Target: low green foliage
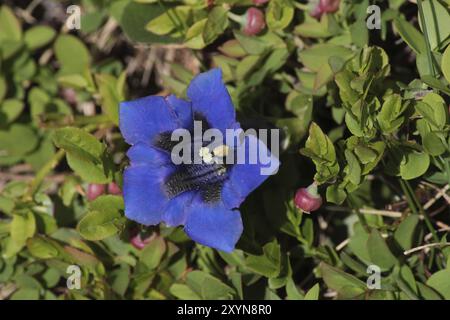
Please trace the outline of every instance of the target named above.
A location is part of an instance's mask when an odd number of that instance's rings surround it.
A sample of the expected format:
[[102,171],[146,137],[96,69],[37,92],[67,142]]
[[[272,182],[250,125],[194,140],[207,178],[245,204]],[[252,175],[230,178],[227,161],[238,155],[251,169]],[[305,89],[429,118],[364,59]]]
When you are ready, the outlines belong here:
[[[64,14],[60,18],[42,15],[43,3],[29,12],[9,0],[0,6],[0,299],[287,299],[291,300],[344,299],[450,299],[450,250],[448,236],[449,214],[450,152],[449,117],[450,75],[450,1],[423,0],[416,20],[417,6],[409,1],[340,1],[339,9],[315,19],[305,1],[273,0],[257,7],[251,1],[80,0],[69,3],[82,6],[81,31],[64,28],[67,1],[55,1]],[[245,228],[236,250],[228,254],[193,243],[181,229],[163,225],[146,227],[125,219],[123,197],[109,190],[111,182],[121,188],[123,168],[127,166],[126,147],[118,129],[120,101],[152,94],[185,96],[186,87],[195,74],[219,66],[243,127],[281,128],[281,170],[250,195],[240,208]],[[316,182],[325,205],[309,215],[296,208],[293,201],[295,190]],[[245,23],[245,11],[255,6],[265,14],[265,29],[256,35],[248,35],[238,21]],[[366,28],[367,7],[374,3],[382,6],[381,31]],[[66,286],[72,264],[81,268],[81,288],[68,291]],[[90,184],[103,184],[105,191],[94,200],[89,197]],[[379,287],[368,286],[374,265],[380,273]]]

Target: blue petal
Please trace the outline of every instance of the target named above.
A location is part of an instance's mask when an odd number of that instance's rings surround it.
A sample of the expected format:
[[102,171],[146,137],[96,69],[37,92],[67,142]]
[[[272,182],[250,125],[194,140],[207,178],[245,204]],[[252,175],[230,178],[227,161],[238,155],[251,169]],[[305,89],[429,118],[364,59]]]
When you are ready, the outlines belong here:
[[156,225],[162,221],[162,216],[168,204],[169,200],[163,190],[163,182],[167,176],[173,172],[174,167],[152,167],[144,165],[138,166],[129,166],[124,172],[124,180],[123,191],[125,207],[125,213],[126,217],[139,223],[146,225]]
[[193,192],[185,192],[170,200],[165,212],[164,213],[162,219],[168,226],[174,226],[185,225],[186,221],[194,194]]
[[[277,157],[270,153],[265,144],[254,135],[245,135],[245,143],[240,144],[236,149],[237,153],[245,154],[245,163],[241,164],[237,163],[232,166],[229,172],[229,177],[224,184],[222,191],[222,200],[227,208],[238,208],[248,195],[267,179],[271,175],[275,174],[278,170],[280,163]],[[249,148],[252,145],[257,147]],[[250,162],[250,160],[257,160],[255,161]]]
[[185,230],[188,236],[193,240],[203,245],[218,249],[227,252],[233,251],[237,242],[242,234],[243,226],[239,210],[231,210],[224,207],[220,202],[216,205],[210,205],[203,202],[200,197],[196,197],[191,206],[191,211],[188,216],[186,221]]
[[128,150],[127,155],[130,160],[132,166],[141,165],[145,165],[154,167],[158,167],[171,164],[169,155],[166,153],[152,147],[145,143],[139,142],[133,146]]
[[229,94],[222,80],[222,74],[221,70],[217,68],[204,73],[201,73],[192,80],[187,90],[187,95],[192,102],[192,108],[194,112],[199,112],[206,118],[212,128],[216,128],[224,132],[228,128],[233,128],[237,127],[235,111]]
[[175,113],[169,106],[164,97],[156,96],[149,96],[137,100],[122,102],[120,105],[119,126],[123,136],[128,144],[134,144],[140,142],[142,142],[150,144],[155,136],[160,133],[173,130],[178,127],[177,118]]
[[166,100],[171,107],[175,112],[178,118],[179,122],[179,126],[183,128],[188,128],[192,127],[193,123],[193,117],[191,103],[182,99],[177,98],[175,95],[170,95],[166,97]]

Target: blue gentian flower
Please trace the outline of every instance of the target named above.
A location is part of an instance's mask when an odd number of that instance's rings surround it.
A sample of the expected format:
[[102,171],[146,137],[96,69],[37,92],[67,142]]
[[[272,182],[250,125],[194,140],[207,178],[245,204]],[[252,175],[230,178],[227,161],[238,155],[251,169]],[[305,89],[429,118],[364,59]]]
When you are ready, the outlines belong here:
[[[125,169],[123,180],[123,191],[125,206],[125,214],[128,218],[144,225],[155,225],[163,222],[169,226],[183,225],[188,236],[198,243],[231,253],[243,230],[242,220],[238,208],[248,194],[260,185],[269,176],[261,174],[262,163],[251,164],[247,163],[230,165],[208,161],[197,164],[183,164],[175,165],[171,160],[171,150],[173,143],[170,138],[171,133],[178,128],[192,129],[194,120],[200,120],[207,128],[215,128],[223,132],[227,129],[236,129],[240,128],[230,96],[222,80],[221,69],[214,69],[208,72],[200,74],[193,79],[187,90],[188,102],[173,95],[167,97],[151,96],[121,103],[120,108],[120,129],[127,143],[132,145],[127,154],[130,160],[130,166]],[[256,136],[245,135],[246,142],[235,147],[235,153],[240,147],[248,149],[249,143],[258,143],[259,152],[264,152],[269,156],[276,171],[279,165],[278,159],[271,155],[264,143],[260,142]]]

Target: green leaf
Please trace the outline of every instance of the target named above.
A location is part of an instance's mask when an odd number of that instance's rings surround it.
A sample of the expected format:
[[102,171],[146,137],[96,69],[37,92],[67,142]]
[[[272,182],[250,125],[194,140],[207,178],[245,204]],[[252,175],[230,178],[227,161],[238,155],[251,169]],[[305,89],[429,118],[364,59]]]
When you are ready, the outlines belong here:
[[126,264],[119,269],[114,270],[111,275],[111,286],[114,291],[118,294],[122,296],[124,296],[129,286],[131,278],[130,273],[130,269]]
[[423,152],[419,152],[414,150],[408,150],[403,156],[402,160],[400,164],[400,175],[403,179],[408,180],[416,178],[422,175],[427,171],[430,164],[430,159],[429,155]]
[[92,135],[85,131],[81,129],[73,127],[67,127],[56,130],[53,136],[53,139],[56,146],[63,149],[69,153],[81,158],[97,163],[101,162],[101,158],[105,150],[105,146],[100,142]]
[[369,235],[363,227],[358,221],[353,227],[353,234],[350,239],[349,247],[356,256],[362,261],[366,263],[370,263],[370,257],[366,245],[369,238]]
[[14,157],[19,157],[18,159],[31,151],[37,146],[38,140],[35,131],[26,125],[18,124],[13,124],[6,130],[0,130],[0,161],[7,158],[10,159]]
[[226,299],[230,299],[235,292],[233,289],[218,279],[207,273],[202,271],[193,271],[188,273],[186,281],[187,285],[202,299],[211,300]]
[[146,245],[142,251],[140,260],[150,269],[156,269],[160,263],[162,258],[166,251],[166,243],[162,237],[155,237],[151,242]]
[[146,30],[146,26],[148,22],[166,12],[168,9],[173,7],[173,5],[164,4],[164,7],[157,3],[153,4],[139,3],[130,0],[123,9],[123,13],[120,18],[120,24],[124,32],[131,40],[139,42],[150,43],[176,43],[180,39],[166,35],[160,36]]
[[274,30],[281,30],[285,28],[289,25],[292,20],[294,16],[294,8],[292,2],[288,0],[273,0],[269,2],[266,12],[266,21],[269,29]]
[[90,203],[88,212],[80,221],[77,226],[77,230],[85,239],[93,241],[100,240],[112,236],[120,231],[124,222],[123,211],[124,209],[123,198],[119,196],[107,195],[99,197]]
[[411,249],[416,240],[414,237],[416,232],[419,221],[418,215],[410,215],[404,219],[396,229],[394,234],[394,238],[402,248],[404,250]]
[[309,150],[311,150],[313,155],[322,159],[325,161],[332,163],[336,161],[336,154],[334,146],[332,142],[328,137],[328,136],[324,134],[320,127],[313,121],[310,126],[309,132],[309,136],[306,142],[305,147]]
[[50,160],[55,153],[55,148],[50,135],[45,135],[40,141],[38,148],[31,153],[26,155],[25,160],[28,163],[32,166],[33,170],[37,171],[50,161]]
[[[303,37],[312,38],[325,38],[329,37],[333,35],[337,28],[331,28],[331,25],[335,25],[336,21],[332,17],[331,15],[324,15],[319,21],[315,18],[305,14],[304,22],[296,26],[294,30],[294,33],[299,35]],[[335,23],[330,23],[331,20]]]
[[391,133],[397,130],[403,123],[406,119],[402,115],[405,110],[407,105],[402,103],[401,95],[394,94],[387,97],[382,106],[377,118],[380,128],[383,132],[385,134]]
[[394,19],[394,23],[395,27],[404,41],[414,50],[416,54],[425,53],[426,51],[426,46],[423,35],[413,26],[402,17],[397,17],[399,18]]
[[319,284],[315,284],[305,295],[304,300],[318,300],[319,298],[320,288]]
[[48,259],[58,257],[60,249],[52,242],[41,236],[36,236],[27,240],[27,247],[31,254],[35,257],[41,259]]
[[360,164],[357,158],[352,151],[351,151],[347,149],[344,153],[347,161],[347,165],[344,171],[346,174],[346,179],[348,179],[351,183],[355,185],[359,185],[361,181],[361,173],[362,173]]
[[177,298],[183,300],[201,300],[201,297],[188,286],[183,284],[179,284],[175,283],[170,288],[170,293],[176,297]]
[[339,165],[336,160],[336,154],[334,146],[331,140],[323,132],[319,126],[312,121],[309,131],[309,136],[305,144],[305,148],[300,150],[302,154],[312,159],[316,166],[316,171],[315,180],[320,184],[332,179],[339,173]]
[[424,149],[427,153],[433,156],[438,156],[442,154],[446,151],[446,147],[444,143],[439,136],[439,135],[433,132],[428,132],[422,137],[422,141]]
[[3,116],[6,123],[10,123],[17,119],[20,115],[22,112],[24,108],[24,104],[21,100],[17,99],[5,99],[0,105],[0,124],[3,120]]
[[433,289],[419,282],[417,282],[417,285],[419,294],[423,299],[428,300],[442,300],[442,297]]
[[8,88],[7,83],[5,79],[1,74],[0,77],[0,104],[1,104],[5,97],[8,90]]
[[235,38],[236,38],[242,47],[248,54],[255,55],[260,55],[262,54],[270,47],[268,43],[263,40],[262,37],[254,37],[248,36],[244,34],[241,32],[235,30],[234,33]]
[[352,42],[359,47],[363,47],[368,44],[369,36],[369,31],[366,25],[366,20],[364,19],[359,19],[350,25],[350,31],[352,39]]
[[10,228],[11,240],[9,250],[6,250],[8,257],[20,251],[26,244],[27,239],[32,238],[36,230],[36,223],[34,215],[31,211],[27,211],[26,213],[22,214],[14,214],[13,217]]
[[402,287],[403,283],[407,285],[407,286],[406,290],[402,289],[406,294],[410,289],[412,291],[414,295],[418,295],[418,291],[417,284],[412,271],[407,265],[402,265],[404,266],[401,266],[398,272],[398,275],[401,280],[400,282]]
[[227,41],[219,47],[220,52],[229,57],[234,58],[242,58],[246,56],[247,54],[243,47],[241,45],[236,39],[232,39]]
[[209,13],[205,26],[203,30],[203,39],[205,44],[208,44],[214,41],[220,35],[225,31],[228,26],[229,22],[228,17],[228,10],[221,6],[215,6]]
[[15,16],[11,9],[5,5],[0,7],[0,47],[2,47],[4,41],[20,41],[22,38],[22,29],[19,20]]
[[326,198],[327,202],[331,202],[337,204],[342,204],[345,200],[347,196],[347,194],[338,184],[335,184],[328,186],[326,192]]
[[246,264],[248,268],[259,274],[263,275],[268,278],[272,278],[276,277],[280,273],[281,265],[281,255],[280,248],[279,244],[275,241],[268,243],[263,247],[263,255],[249,255],[246,260]]
[[375,229],[373,229],[368,238],[367,243],[367,250],[369,254],[371,262],[379,267],[383,270],[387,270],[393,267],[397,262],[397,260],[390,250],[385,241],[379,232]]
[[80,74],[69,74],[67,75],[62,75],[58,76],[57,80],[59,84],[64,87],[68,87],[78,89],[83,89],[87,88],[89,84],[88,81],[85,76],[84,76]]
[[67,160],[70,167],[87,182],[98,183],[106,183],[112,181],[112,168],[113,164],[111,159],[107,156],[105,145],[100,142],[93,136],[82,129],[71,127],[67,127],[65,128],[57,129],[54,134],[53,139],[56,146],[67,151]]
[[443,5],[437,0],[424,0],[422,4],[424,18],[427,25],[427,29],[428,37],[430,44],[431,50],[434,50],[438,48],[442,42],[446,40],[450,35],[450,14],[447,7]]
[[444,299],[449,300],[450,298],[450,270],[448,267],[447,269],[441,270],[435,273],[427,280],[426,284],[430,287],[434,289],[441,294]]
[[187,30],[185,38],[185,45],[190,48],[193,49],[201,49],[205,47],[206,45],[203,36],[204,29],[207,22],[207,18],[200,20],[196,22]]
[[125,73],[123,73],[119,79],[111,75],[107,74],[96,74],[95,77],[98,87],[99,92],[101,97],[102,109],[104,114],[108,115],[112,122],[117,125],[119,124],[119,103],[125,100],[125,94],[124,81]]
[[362,294],[366,291],[366,284],[355,277],[325,263],[321,262],[319,266],[320,271],[323,279],[326,285],[330,288],[338,292],[340,298],[347,299],[354,298]]
[[318,44],[311,47],[303,50],[299,52],[299,58],[300,62],[304,64],[307,68],[313,71],[318,72],[323,66],[328,64],[330,57],[340,57],[345,61],[349,59],[354,54],[351,50],[341,46],[328,43],[323,44]]
[[448,83],[450,83],[450,45],[449,45],[444,52],[442,57],[441,64],[441,69],[444,76]]
[[26,31],[24,37],[24,41],[27,46],[30,50],[34,50],[42,47],[46,45],[52,41],[55,37],[56,33],[54,29],[46,26],[34,26]]
[[447,109],[444,101],[442,97],[434,93],[428,93],[423,99],[422,101],[416,104],[416,109],[423,118],[436,130],[442,130],[447,123]]
[[76,37],[72,35],[66,35],[62,34],[64,35],[59,35],[54,44],[54,48],[55,54],[59,63],[61,67],[60,73],[61,75],[74,74],[83,74],[90,64],[91,57],[89,52],[83,42]]
[[182,23],[186,21],[188,17],[191,12],[191,7],[187,6],[179,6],[166,10],[164,13],[154,18],[146,25],[146,29],[151,32],[157,35],[164,35],[168,34],[172,32],[181,31],[180,29],[183,28]]
[[9,298],[12,300],[38,300],[39,298],[39,289],[29,288],[20,288],[19,290],[15,291],[13,295]]
[[299,290],[292,279],[293,278],[289,278],[286,284],[286,289],[287,299],[290,300],[303,300],[304,298],[304,296]]

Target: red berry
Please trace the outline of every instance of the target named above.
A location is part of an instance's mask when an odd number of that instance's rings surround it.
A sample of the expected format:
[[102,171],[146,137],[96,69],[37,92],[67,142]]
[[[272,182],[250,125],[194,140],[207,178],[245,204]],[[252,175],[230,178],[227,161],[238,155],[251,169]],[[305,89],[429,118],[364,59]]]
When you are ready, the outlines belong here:
[[266,3],[270,0],[253,0],[253,3],[256,5],[261,5]]
[[112,182],[108,184],[108,193],[114,195],[121,195],[122,193],[121,189],[119,187],[116,183]]
[[314,183],[307,188],[301,188],[297,191],[295,195],[294,202],[297,207],[303,211],[308,213],[319,209],[322,204],[322,200],[321,196],[317,192],[317,185]]
[[89,201],[91,201],[95,199],[101,195],[105,193],[105,185],[101,184],[89,184],[88,186],[87,193],[87,197]]
[[260,10],[256,8],[253,7],[248,9],[245,15],[246,15],[245,25],[243,30],[244,34],[251,36],[251,35],[255,35],[262,31],[265,27],[265,20],[264,13]]

